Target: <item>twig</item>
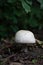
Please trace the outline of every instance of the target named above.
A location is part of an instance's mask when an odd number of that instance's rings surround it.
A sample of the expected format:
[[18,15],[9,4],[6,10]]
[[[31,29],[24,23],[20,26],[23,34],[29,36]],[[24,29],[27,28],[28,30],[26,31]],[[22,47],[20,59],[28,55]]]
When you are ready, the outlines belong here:
[[9,59],[17,54],[18,53],[14,54],[13,54],[9,56],[3,60],[2,65],[5,65],[6,62],[10,60]]
[[43,41],[41,41],[37,39],[36,38],[36,42],[39,44],[43,44]]

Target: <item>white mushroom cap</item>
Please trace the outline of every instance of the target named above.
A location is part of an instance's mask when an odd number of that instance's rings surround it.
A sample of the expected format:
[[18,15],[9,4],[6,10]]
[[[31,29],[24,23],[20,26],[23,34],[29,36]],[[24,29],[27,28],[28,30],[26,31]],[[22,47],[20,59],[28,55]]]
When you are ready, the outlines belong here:
[[31,31],[25,30],[22,30],[18,31],[15,35],[15,42],[18,43],[24,43],[22,44],[27,43],[35,43],[36,41],[36,40],[33,33]]

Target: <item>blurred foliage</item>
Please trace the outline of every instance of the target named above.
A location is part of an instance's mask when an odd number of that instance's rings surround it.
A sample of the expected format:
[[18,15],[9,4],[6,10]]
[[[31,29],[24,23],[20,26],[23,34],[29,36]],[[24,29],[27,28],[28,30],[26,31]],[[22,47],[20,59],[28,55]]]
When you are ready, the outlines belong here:
[[41,29],[43,28],[43,0],[0,0],[0,36],[2,37],[9,36],[13,36],[11,35],[15,34],[16,31],[20,29],[29,29],[29,27]]

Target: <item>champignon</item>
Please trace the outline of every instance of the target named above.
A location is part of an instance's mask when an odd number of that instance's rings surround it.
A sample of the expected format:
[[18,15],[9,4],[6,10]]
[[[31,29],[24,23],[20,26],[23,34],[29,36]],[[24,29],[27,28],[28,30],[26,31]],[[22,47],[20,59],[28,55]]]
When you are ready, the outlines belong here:
[[22,43],[24,44],[27,43],[25,44],[29,43],[27,44],[31,43],[35,43],[36,41],[36,40],[33,33],[31,31],[25,30],[21,30],[17,32],[15,36],[15,42],[18,43]]
[[[22,44],[26,46],[26,45],[30,45],[28,46],[35,44],[36,42],[35,36],[34,35],[31,31],[25,30],[19,30],[15,35],[15,41],[17,44],[21,44],[22,46]],[[25,46],[25,52],[27,52],[27,48]]]
[[26,45],[27,46],[31,46],[36,45],[36,41],[40,46],[42,44],[43,46],[43,41],[41,41],[35,38],[34,34],[33,33],[33,32],[26,30],[20,30],[15,34],[15,38],[14,38],[16,43],[19,45],[24,45],[25,47],[25,51],[27,51]]

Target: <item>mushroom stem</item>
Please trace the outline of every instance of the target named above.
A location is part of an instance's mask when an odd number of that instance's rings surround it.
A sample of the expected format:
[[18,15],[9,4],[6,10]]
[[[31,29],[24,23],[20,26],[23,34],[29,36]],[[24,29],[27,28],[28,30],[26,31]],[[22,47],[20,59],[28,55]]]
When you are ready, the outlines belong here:
[[28,52],[28,48],[26,46],[24,49],[25,54],[26,53]]
[[25,52],[26,53],[30,50],[32,50],[33,45],[29,46],[31,45],[25,44],[24,44],[22,49],[21,52]]
[[23,52],[27,53],[28,51],[27,45],[25,44],[23,45],[22,46],[21,52]]

